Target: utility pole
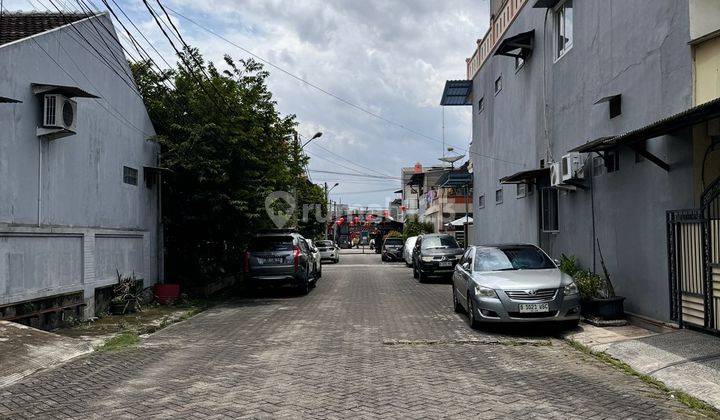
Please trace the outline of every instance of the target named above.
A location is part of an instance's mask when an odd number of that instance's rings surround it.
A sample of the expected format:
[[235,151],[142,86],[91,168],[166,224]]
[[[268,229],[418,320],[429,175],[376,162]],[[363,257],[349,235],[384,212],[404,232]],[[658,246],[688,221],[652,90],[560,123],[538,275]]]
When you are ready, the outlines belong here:
[[327,220],[330,219],[330,206],[327,182],[324,182],[324,188],[326,203],[325,201],[326,212],[326,216],[324,219],[324,236],[327,241],[328,237],[328,225]]

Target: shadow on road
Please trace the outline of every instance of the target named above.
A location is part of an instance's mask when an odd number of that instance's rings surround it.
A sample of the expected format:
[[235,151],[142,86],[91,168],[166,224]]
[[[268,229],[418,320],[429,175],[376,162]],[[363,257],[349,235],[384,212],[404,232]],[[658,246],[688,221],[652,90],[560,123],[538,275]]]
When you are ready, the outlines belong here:
[[495,334],[500,334],[508,336],[525,337],[536,337],[540,338],[559,337],[564,333],[575,329],[578,327],[568,327],[568,325],[557,322],[548,322],[546,323],[530,323],[520,324],[516,323],[496,324],[486,324],[481,326],[477,331]]

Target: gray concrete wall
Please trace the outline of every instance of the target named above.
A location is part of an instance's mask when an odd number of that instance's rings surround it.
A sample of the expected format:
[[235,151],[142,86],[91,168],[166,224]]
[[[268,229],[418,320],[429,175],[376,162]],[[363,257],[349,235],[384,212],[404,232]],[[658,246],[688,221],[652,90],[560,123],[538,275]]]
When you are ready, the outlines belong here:
[[[585,266],[601,271],[596,249],[595,255],[590,191],[562,192],[560,196],[559,233],[553,234],[539,233],[539,194],[520,199],[515,198],[515,186],[505,186],[503,204],[495,205],[495,189],[500,188],[499,179],[516,172],[539,167],[540,160],[557,161],[569,150],[595,138],[624,133],[692,106],[692,60],[689,39],[688,1],[666,0],[602,1],[574,0],[574,47],[557,61],[553,53],[553,15],[527,4],[505,36],[534,29],[536,49],[523,67],[516,72],[512,57],[491,56],[474,78],[473,136],[475,196],[486,195],[485,209],[478,209],[475,199],[475,243],[519,241],[540,244],[556,258],[562,253],[578,255]],[[669,174],[646,160],[635,164],[634,151],[622,150],[620,172],[604,174],[594,179],[595,230],[618,293],[627,297],[626,310],[663,320],[669,317],[665,210],[692,207],[692,139],[688,131],[648,141],[648,149],[672,166]],[[622,94],[622,115],[609,120],[607,104],[593,105],[598,99],[611,94]],[[503,90],[494,95],[494,81],[502,74]],[[477,154],[490,155],[513,163],[483,158]],[[484,111],[479,113],[477,101],[484,96]]]
[[[147,189],[144,182],[143,166],[156,166],[158,146],[147,140],[155,133],[140,97],[132,92],[114,71],[128,79],[129,69],[117,45],[111,24],[106,15],[91,21],[83,21],[75,25],[86,41],[72,28],[66,27],[0,47],[0,91],[2,95],[22,100],[22,104],[0,104],[0,289],[0,304],[81,290],[90,298],[95,287],[115,281],[115,270],[128,274],[134,272],[149,285],[157,279],[157,185]],[[31,83],[75,86],[101,97],[97,99],[77,98],[77,134],[52,141],[41,140],[36,135],[42,101],[32,93]],[[138,186],[123,184],[123,165],[138,169]],[[114,70],[98,59],[97,54],[87,42],[104,55]],[[112,58],[101,36],[119,58]],[[100,27],[101,23],[108,26],[113,36]]]

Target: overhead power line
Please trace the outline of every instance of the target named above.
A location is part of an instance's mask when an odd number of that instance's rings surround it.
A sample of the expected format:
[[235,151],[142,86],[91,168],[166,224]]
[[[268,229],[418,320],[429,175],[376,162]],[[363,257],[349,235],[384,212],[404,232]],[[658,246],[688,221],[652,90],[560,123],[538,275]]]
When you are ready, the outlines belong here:
[[353,173],[339,172],[322,170],[310,169],[312,172],[332,174],[349,176],[362,177],[374,179],[393,179],[400,180],[400,178],[389,177],[377,176],[378,175],[361,174]]
[[168,41],[178,57],[185,66],[189,74],[196,82],[200,88],[210,101],[217,109],[218,111],[223,112],[223,108],[218,105],[216,101],[214,101],[205,88],[201,80],[193,70],[191,65],[187,61],[184,54],[180,52],[168,35],[159,18],[153,8],[148,4],[147,0],[143,0],[143,2],[146,7],[163,34]]
[[463,148],[455,146],[411,128],[403,124],[387,118],[364,107],[356,104],[305,79],[283,68],[243,47],[220,34],[188,17],[168,6],[165,7],[173,13],[173,14],[188,21],[196,26],[243,51],[248,54],[281,72],[349,106],[370,116],[402,129],[425,139],[452,146],[456,149],[476,156],[520,166],[525,166],[525,164],[504,159],[476,152]]

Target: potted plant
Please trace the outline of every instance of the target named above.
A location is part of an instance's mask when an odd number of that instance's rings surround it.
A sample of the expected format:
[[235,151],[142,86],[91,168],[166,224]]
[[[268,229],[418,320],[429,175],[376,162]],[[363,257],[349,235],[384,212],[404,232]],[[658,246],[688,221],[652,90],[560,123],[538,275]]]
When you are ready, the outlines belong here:
[[563,254],[560,261],[560,269],[567,274],[572,276],[578,288],[581,299],[581,312],[587,318],[598,318],[604,320],[619,320],[624,319],[624,297],[616,296],[609,274],[602,259],[602,253],[600,253],[601,257],[601,262],[604,272],[604,276],[601,276],[589,270],[581,269],[577,261],[577,258],[573,256],[569,257]]
[[121,315],[136,312],[139,308],[142,288],[138,286],[138,281],[133,272],[133,275],[124,277],[117,271],[118,283],[114,286],[113,291],[114,296],[110,302],[109,309],[110,313],[114,315]]

